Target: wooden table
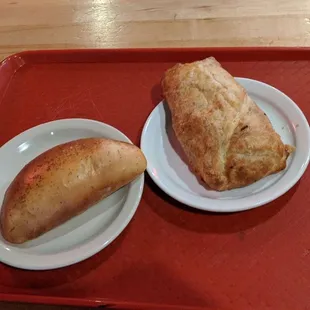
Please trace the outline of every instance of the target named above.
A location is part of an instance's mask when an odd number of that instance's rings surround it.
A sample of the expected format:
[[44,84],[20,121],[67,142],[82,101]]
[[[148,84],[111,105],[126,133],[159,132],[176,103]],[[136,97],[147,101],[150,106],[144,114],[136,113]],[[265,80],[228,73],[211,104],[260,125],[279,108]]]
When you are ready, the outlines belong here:
[[[191,0],[70,0],[0,0],[0,60],[11,54],[22,50],[37,49],[134,47],[210,46],[310,46],[310,2],[306,0],[291,1],[287,0]],[[46,310],[70,309],[65,307],[19,305],[0,303],[0,309],[19,310]]]
[[260,45],[266,46],[304,46],[310,44],[310,2],[306,0],[233,0],[190,0],[70,0],[0,0],[0,59],[18,51],[30,49],[83,48],[126,47],[181,46],[254,46]]

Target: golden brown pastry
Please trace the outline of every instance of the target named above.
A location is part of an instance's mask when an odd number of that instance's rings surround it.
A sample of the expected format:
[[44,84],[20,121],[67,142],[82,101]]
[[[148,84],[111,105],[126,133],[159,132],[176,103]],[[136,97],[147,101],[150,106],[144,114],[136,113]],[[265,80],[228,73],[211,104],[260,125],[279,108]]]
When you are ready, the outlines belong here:
[[172,117],[172,125],[176,135],[188,159],[190,166],[196,175],[201,178],[211,189],[221,191],[246,186],[266,176],[285,169],[287,159],[294,148],[283,144],[280,137],[274,130],[266,114],[253,102],[244,89],[235,80],[214,58],[210,57],[201,61],[185,64],[177,64],[166,72],[162,82],[163,92],[170,109]]
[[38,156],[22,169],[7,189],[1,211],[1,229],[3,237],[8,241],[14,243],[22,243],[28,240],[33,239],[79,214],[128,183],[144,172],[146,168],[146,160],[140,149],[132,144],[100,138],[89,138],[74,141],[57,146]]

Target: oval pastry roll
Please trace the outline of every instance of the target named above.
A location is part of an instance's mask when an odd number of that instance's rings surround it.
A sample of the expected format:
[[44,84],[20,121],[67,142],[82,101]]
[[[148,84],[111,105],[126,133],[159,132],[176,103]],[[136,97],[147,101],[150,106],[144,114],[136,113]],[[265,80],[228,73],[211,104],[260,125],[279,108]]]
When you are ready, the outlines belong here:
[[2,236],[11,243],[21,243],[35,238],[79,214],[125,185],[132,181],[146,170],[146,160],[141,150],[137,147],[128,143],[101,138],[86,138],[59,145],[38,156],[24,167],[12,182],[6,192],[0,215]]

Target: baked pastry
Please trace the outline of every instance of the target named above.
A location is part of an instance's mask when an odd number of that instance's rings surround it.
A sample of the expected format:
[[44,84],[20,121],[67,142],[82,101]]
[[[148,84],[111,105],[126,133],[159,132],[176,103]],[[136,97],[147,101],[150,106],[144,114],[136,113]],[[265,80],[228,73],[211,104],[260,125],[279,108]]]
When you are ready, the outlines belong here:
[[220,191],[243,187],[274,173],[278,172],[286,168],[286,160],[294,149],[291,145],[284,145],[280,137],[274,130],[266,114],[256,105],[243,88],[236,81],[212,56],[203,60],[185,64],[178,64],[166,71],[162,83],[163,93],[171,112],[173,129],[188,159],[189,165],[195,174],[205,182],[209,188]]
[[146,170],[146,159],[139,148],[129,143],[100,138],[86,138],[59,145],[41,154],[24,167],[12,182],[6,192],[0,215],[1,231],[4,238],[11,243],[21,243],[37,237],[73,217],[83,212],[96,203],[130,182]]

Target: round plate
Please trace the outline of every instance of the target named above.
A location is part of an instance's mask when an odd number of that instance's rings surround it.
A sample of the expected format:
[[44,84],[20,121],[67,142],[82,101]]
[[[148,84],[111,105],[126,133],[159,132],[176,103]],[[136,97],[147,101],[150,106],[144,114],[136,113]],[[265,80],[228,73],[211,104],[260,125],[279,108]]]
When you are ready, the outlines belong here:
[[[83,260],[95,254],[105,247],[117,237],[127,225],[133,216],[141,199],[144,182],[144,175],[140,175],[137,179],[106,198],[91,208],[38,238],[20,245],[15,245],[8,243],[0,235],[0,261],[19,268],[35,270],[52,269],[69,265]],[[8,142],[0,148],[0,209],[3,201],[4,194],[9,184],[22,168],[26,164],[38,155],[56,145],[81,138],[94,137],[104,137],[132,143],[123,133],[108,125],[95,121],[83,119],[65,119],[46,123],[25,131]]]
[[207,190],[190,171],[186,163],[186,159],[171,127],[171,117],[167,106],[163,101],[154,109],[147,120],[142,133],[141,147],[147,159],[148,164],[147,169],[148,173],[158,186],[169,195],[179,201],[189,206],[204,210],[219,212],[234,212],[254,208],[265,204],[281,196],[293,186],[300,178],[304,172],[309,162],[310,140],[309,125],[304,115],[295,103],[288,97],[280,91],[271,86],[261,82],[244,78],[235,78],[246,89],[249,95],[268,116],[276,132],[280,134],[284,143],[296,146],[296,151],[289,157],[287,168],[282,172],[266,177],[248,187],[221,192]]

